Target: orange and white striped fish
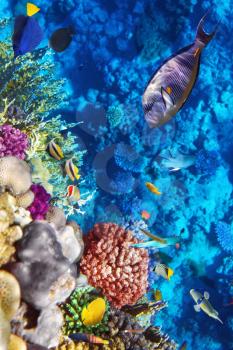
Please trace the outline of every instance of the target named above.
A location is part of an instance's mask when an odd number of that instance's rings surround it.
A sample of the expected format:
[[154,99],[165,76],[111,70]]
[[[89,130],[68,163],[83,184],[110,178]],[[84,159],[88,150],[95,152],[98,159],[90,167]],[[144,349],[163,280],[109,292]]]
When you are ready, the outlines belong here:
[[73,185],[69,185],[67,188],[67,192],[66,197],[70,198],[71,200],[78,201],[80,198],[80,192],[77,186]]
[[80,176],[78,167],[74,165],[74,164],[72,160],[73,159],[70,159],[66,161],[65,165],[65,169],[66,173],[72,181],[79,180]]

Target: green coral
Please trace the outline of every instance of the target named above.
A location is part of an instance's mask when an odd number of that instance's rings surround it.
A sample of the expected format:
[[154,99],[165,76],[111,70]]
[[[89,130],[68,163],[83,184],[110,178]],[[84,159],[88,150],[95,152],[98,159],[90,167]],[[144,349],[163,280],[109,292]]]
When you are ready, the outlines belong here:
[[[83,156],[85,152],[80,150],[77,138],[71,133],[70,129],[77,125],[77,123],[70,124],[64,121],[60,115],[54,116],[54,111],[65,105],[68,97],[64,88],[66,81],[58,78],[52,50],[45,48],[39,49],[15,59],[10,38],[5,39],[7,40],[0,42],[0,124],[10,124],[27,134],[30,142],[30,146],[27,152],[27,161],[29,161],[34,171],[33,176],[34,182],[42,183],[50,193],[55,198],[54,202],[72,215],[75,211],[75,207],[70,207],[65,196],[70,180],[64,173],[64,161],[60,162],[52,158],[47,151],[47,145],[52,139],[61,146],[66,159],[72,158],[75,165],[81,167],[83,163]],[[8,118],[8,110],[11,105],[19,107],[25,114],[25,118]],[[4,28],[9,24],[10,20],[2,20],[0,23],[0,28]]]
[[104,332],[108,332],[109,305],[106,298],[102,296],[105,300],[107,306],[106,311],[102,320],[99,324],[92,326],[86,326],[82,323],[81,316],[82,309],[99,296],[94,292],[96,291],[92,287],[87,287],[81,288],[76,289],[69,299],[67,303],[63,304],[60,306],[64,315],[65,323],[63,327],[63,334],[68,335],[72,333],[79,332],[94,334],[97,336],[101,336]]
[[114,128],[118,126],[122,123],[124,115],[124,111],[121,105],[113,106],[115,105],[111,106],[110,106],[107,111],[106,116],[111,127]]

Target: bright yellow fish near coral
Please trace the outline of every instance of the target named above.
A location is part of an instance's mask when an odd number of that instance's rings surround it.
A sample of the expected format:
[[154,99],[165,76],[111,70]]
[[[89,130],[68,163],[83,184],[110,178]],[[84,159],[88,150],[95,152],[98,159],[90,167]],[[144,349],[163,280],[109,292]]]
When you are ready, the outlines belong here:
[[96,325],[101,322],[103,318],[106,311],[106,303],[104,299],[99,297],[100,298],[98,298],[94,300],[89,304],[85,307],[84,307],[82,311],[81,316],[82,321],[85,326],[92,326]]
[[64,155],[62,150],[60,146],[58,145],[57,145],[53,140],[49,142],[48,147],[48,151],[50,155],[51,156],[57,160],[60,160],[64,158]]
[[74,165],[73,161],[71,160],[73,159],[70,159],[66,161],[65,168],[66,173],[72,181],[79,180],[80,176],[78,167]]
[[163,194],[161,193],[163,192],[160,192],[158,188],[153,184],[149,182],[146,182],[145,184],[148,190],[154,194],[159,195]]
[[39,12],[40,10],[41,9],[32,3],[27,3],[27,16],[31,17],[32,16]]

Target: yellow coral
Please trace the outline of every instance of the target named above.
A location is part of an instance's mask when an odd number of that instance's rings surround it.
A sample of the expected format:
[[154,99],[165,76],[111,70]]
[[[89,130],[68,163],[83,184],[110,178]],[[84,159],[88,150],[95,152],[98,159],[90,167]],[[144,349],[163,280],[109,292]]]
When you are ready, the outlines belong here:
[[27,350],[27,348],[26,344],[23,339],[22,339],[19,337],[13,334],[10,335],[10,340],[8,348],[8,350]]
[[31,205],[34,200],[34,193],[30,190],[25,193],[21,195],[15,197],[16,199],[16,204],[18,207],[27,208]]
[[73,342],[71,339],[63,341],[56,349],[57,350],[104,350],[125,350],[125,346],[122,339],[119,337],[115,337],[111,339],[109,345],[97,345],[81,342]]
[[0,308],[4,313],[7,319],[10,320],[12,319],[19,307],[20,303],[20,287],[18,282],[14,276],[8,272],[4,270],[0,270]]

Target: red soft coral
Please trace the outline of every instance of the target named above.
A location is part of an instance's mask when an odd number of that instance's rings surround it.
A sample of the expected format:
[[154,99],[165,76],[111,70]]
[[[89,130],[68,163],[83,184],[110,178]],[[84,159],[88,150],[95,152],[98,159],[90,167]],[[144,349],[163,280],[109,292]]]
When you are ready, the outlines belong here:
[[94,225],[93,229],[89,232],[86,241],[85,253],[81,261],[81,272],[88,277],[88,282],[93,286],[97,288],[101,288],[104,294],[115,307],[120,308],[125,305],[135,304],[140,297],[146,292],[147,287],[148,265],[149,259],[147,251],[143,249],[139,249],[130,247],[130,243],[138,243],[137,239],[133,237],[132,232],[128,231],[121,227],[113,223],[99,223]]

